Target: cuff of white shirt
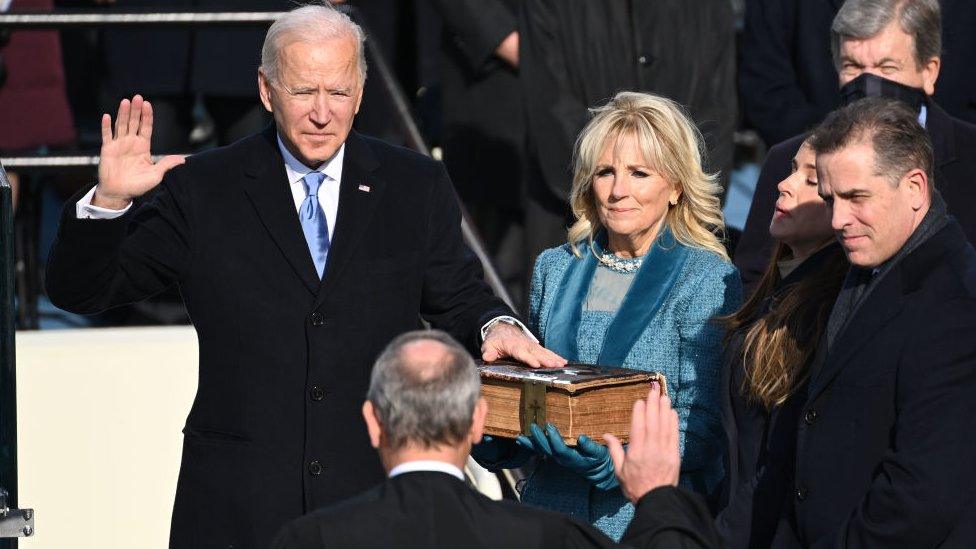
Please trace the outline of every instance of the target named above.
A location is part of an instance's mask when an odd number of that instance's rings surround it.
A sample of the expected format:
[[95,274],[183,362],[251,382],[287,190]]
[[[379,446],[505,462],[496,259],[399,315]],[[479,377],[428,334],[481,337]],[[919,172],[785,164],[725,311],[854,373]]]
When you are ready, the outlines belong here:
[[92,202],[96,187],[93,186],[76,204],[76,219],[95,219],[108,220],[117,218],[125,214],[131,208],[132,202],[122,210],[114,210],[92,205]]
[[503,316],[495,317],[482,326],[480,333],[482,342],[484,341],[490,328],[499,323],[509,324],[517,327],[530,339],[537,344],[539,341],[523,323],[514,317],[505,315],[507,316]]

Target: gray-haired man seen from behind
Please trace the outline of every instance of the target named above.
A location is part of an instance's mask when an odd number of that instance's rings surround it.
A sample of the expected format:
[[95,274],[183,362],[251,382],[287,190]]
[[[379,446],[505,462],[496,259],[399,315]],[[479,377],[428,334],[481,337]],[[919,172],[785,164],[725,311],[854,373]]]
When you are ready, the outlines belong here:
[[[469,354],[446,334],[435,331],[415,331],[400,336],[389,345],[375,364],[363,413],[371,441],[390,477],[385,483],[360,496],[293,521],[277,536],[276,549],[308,549],[330,547],[382,548],[393,547],[454,548],[619,547],[598,531],[571,517],[508,502],[495,502],[470,489],[464,482],[462,468],[473,444],[481,439],[488,405],[480,395],[480,378]],[[667,397],[654,385],[646,401],[635,406],[631,444],[625,456],[617,441],[610,441],[624,493],[637,503],[637,514],[621,543],[631,547],[715,547],[717,542],[708,511],[696,496],[675,487],[680,463],[677,446],[677,418]]]

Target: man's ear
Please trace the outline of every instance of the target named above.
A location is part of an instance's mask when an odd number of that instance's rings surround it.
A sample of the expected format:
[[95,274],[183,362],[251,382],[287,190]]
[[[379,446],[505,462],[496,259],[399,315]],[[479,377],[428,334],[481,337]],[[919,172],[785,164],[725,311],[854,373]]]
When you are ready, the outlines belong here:
[[930,192],[929,188],[930,182],[926,173],[920,169],[913,169],[906,174],[901,183],[902,185],[906,185],[907,190],[910,194],[910,199],[913,210],[918,211],[924,206],[929,203],[929,196]]
[[472,445],[480,443],[483,437],[484,429],[488,408],[488,404],[484,397],[480,397],[473,412],[471,428],[469,432],[469,440]]
[[273,108],[271,100],[271,95],[272,91],[270,82],[264,73],[262,69],[258,69],[258,78],[259,94],[261,101],[265,108],[269,113],[273,113]]
[[940,57],[936,56],[929,59],[921,68],[923,86],[922,86],[925,93],[930,96],[935,93],[936,82],[940,73],[941,63]]
[[382,427],[376,414],[375,409],[370,401],[365,401],[362,408],[362,413],[367,426],[368,433],[370,440],[372,446],[377,449],[380,447],[380,443],[382,436]]

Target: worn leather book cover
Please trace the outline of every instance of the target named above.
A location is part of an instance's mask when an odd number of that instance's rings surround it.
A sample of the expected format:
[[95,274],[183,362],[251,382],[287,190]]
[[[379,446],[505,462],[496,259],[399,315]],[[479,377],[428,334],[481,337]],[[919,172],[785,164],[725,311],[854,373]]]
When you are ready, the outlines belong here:
[[667,389],[665,377],[660,373],[573,363],[554,369],[532,368],[515,362],[499,361],[488,363],[479,361],[478,366],[482,380],[482,394],[489,404],[485,431],[487,435],[510,438],[527,433],[531,422],[543,426],[550,422],[559,430],[568,445],[575,445],[578,437],[583,434],[600,443],[604,433],[613,434],[624,442],[628,442],[632,407],[636,400],[646,397],[652,381],[658,381],[666,393]]

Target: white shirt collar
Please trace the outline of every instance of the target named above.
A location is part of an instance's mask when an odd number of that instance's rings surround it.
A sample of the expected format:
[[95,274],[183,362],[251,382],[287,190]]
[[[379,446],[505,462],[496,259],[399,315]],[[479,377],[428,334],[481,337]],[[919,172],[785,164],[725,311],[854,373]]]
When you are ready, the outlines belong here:
[[388,475],[391,478],[402,474],[414,472],[427,471],[439,472],[449,474],[464,482],[464,475],[461,469],[452,464],[446,462],[433,460],[418,460],[405,462],[398,465],[391,469]]
[[320,166],[316,170],[305,165],[294,156],[285,146],[279,134],[276,139],[284,161],[289,184],[300,180],[310,172],[317,171],[324,174],[333,181],[340,181],[344,159],[345,142],[341,145],[332,158]]

